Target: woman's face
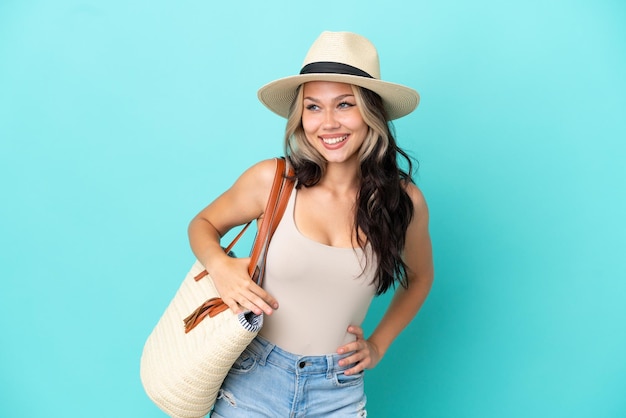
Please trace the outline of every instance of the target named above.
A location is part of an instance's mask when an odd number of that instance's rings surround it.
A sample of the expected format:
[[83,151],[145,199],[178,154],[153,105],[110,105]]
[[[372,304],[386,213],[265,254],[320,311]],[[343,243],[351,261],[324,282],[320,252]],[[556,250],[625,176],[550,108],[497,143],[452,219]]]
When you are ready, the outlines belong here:
[[302,124],[307,140],[329,163],[337,163],[346,162],[358,158],[358,152],[366,137],[369,129],[364,121],[358,108],[351,85],[342,83],[319,81],[305,83],[303,87],[303,103]]

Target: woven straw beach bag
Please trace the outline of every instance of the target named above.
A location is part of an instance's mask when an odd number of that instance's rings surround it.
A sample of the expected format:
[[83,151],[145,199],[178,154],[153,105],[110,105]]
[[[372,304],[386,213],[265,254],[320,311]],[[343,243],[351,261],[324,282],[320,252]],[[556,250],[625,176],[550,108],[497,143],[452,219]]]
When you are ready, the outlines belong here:
[[194,329],[185,334],[183,319],[207,300],[219,296],[212,282],[208,276],[196,282],[194,277],[202,272],[205,268],[197,261],[192,267],[175,296],[146,342],[141,360],[141,379],[148,395],[163,411],[174,417],[196,418],[203,417],[209,412],[215,401],[222,382],[234,362],[257,334],[262,325],[263,317],[250,314],[235,315],[229,308],[211,318],[206,318]]
[[[236,315],[221,300],[212,280],[200,262],[196,261],[145,343],[140,364],[140,377],[146,393],[157,406],[173,418],[200,418],[206,416],[213,406],[222,383],[235,361],[258,333],[262,326],[263,316],[249,312]],[[253,246],[249,271],[252,279],[261,284],[264,273],[266,252],[272,235],[283,213],[289,196],[293,187],[292,172],[287,170],[284,159],[277,159],[276,175],[267,207]],[[244,231],[245,227],[226,249],[227,254]]]

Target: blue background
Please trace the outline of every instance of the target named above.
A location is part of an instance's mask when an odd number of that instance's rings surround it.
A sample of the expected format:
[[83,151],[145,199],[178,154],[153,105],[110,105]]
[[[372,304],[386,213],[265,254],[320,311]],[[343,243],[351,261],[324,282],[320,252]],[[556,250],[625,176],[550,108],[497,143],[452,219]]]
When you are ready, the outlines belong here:
[[[256,99],[256,90],[265,83],[297,72],[309,46],[322,30],[349,30],[368,36],[380,49],[383,78],[415,87],[423,97],[417,112],[395,123],[400,144],[421,162],[416,180],[429,201],[437,273],[434,287],[421,313],[396,342],[379,367],[366,376],[370,417],[626,417],[626,221],[626,145],[626,4],[617,0],[503,2],[495,0],[274,2],[5,0],[0,3],[0,340],[0,417],[163,417],[145,396],[137,373],[143,343],[193,261],[185,236],[188,220],[254,162],[281,154],[284,121],[266,110]],[[376,299],[365,326],[371,331],[390,296]]]

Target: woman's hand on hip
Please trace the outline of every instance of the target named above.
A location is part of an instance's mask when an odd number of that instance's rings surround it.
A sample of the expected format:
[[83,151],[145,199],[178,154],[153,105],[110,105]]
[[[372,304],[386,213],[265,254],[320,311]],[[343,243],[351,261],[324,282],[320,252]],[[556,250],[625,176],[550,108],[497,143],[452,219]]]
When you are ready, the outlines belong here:
[[338,348],[337,353],[340,354],[353,353],[339,361],[339,366],[344,366],[354,364],[352,368],[346,370],[344,374],[349,375],[358,373],[366,369],[372,369],[377,365],[381,358],[378,348],[371,342],[364,338],[363,330],[360,326],[350,325],[348,328],[348,332],[356,336],[356,340]]

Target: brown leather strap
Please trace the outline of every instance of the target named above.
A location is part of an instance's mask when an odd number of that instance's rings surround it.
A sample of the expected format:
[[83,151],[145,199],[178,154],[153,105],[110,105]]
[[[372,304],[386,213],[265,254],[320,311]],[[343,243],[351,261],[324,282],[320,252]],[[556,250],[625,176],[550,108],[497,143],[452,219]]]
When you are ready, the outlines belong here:
[[[248,270],[250,277],[252,277],[263,249],[261,246],[266,241],[262,238],[266,236],[270,230],[272,235],[277,225],[271,229],[272,218],[266,214],[273,212],[278,203],[279,196],[285,185],[286,178],[282,175],[290,173],[293,171],[286,172],[286,164],[284,158],[275,158],[276,162],[276,168],[272,186],[263,217],[256,236],[250,256],[251,258]],[[224,250],[227,254],[231,250],[252,223],[250,220]],[[193,278],[198,281],[209,274],[205,269]],[[267,243],[270,243],[268,238]]]
[[184,319],[185,329],[186,333],[193,329],[197,325],[208,315],[209,317],[213,317],[222,312],[228,309],[228,305],[223,302],[221,298],[214,297],[206,301],[198,308],[194,312]]
[[[277,166],[272,186],[264,214],[255,239],[251,253],[251,258],[248,270],[250,277],[261,286],[264,275],[266,256],[270,241],[283,215],[294,186],[294,176],[293,169],[287,165],[283,158],[276,158]],[[184,320],[185,329],[186,333],[193,329],[208,315],[212,317],[224,311],[229,308],[221,298],[212,298],[206,301]],[[224,251],[229,252],[250,225],[251,220],[239,233]],[[208,271],[204,270],[193,278],[197,281],[208,275]]]
[[248,269],[248,273],[253,280],[258,283],[258,280],[254,277],[258,266],[259,260],[267,248],[270,239],[276,226],[273,226],[274,214],[281,194],[281,190],[284,184],[285,160],[281,158],[276,160],[276,170],[272,186],[261,223],[259,226],[250,256],[250,261]]
[[[264,274],[267,251],[272,237],[283,215],[294,185],[294,174],[292,168],[287,166],[284,159],[277,159],[277,176],[281,179],[275,179],[275,185],[277,180],[281,180],[276,194],[271,194],[265,212],[251,255],[251,260],[248,271],[251,277],[258,285],[262,285]],[[280,176],[278,174],[278,169],[282,170]]]

